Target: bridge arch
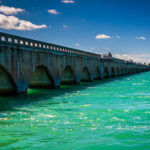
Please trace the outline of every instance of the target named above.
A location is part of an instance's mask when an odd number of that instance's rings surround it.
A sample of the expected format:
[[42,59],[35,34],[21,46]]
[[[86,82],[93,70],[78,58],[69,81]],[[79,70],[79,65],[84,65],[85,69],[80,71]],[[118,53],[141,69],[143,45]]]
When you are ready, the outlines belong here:
[[133,73],[135,73],[135,68],[132,68]]
[[131,67],[130,69],[130,73],[133,73],[133,69]]
[[109,72],[107,67],[104,67],[103,78],[109,78]]
[[131,68],[129,66],[128,71],[129,75],[131,72]]
[[124,70],[124,74],[127,74],[127,68],[125,66]]
[[61,80],[61,84],[75,84],[76,83],[75,74],[74,70],[73,69],[69,64],[68,66],[65,66],[67,67],[63,70]]
[[115,77],[115,71],[114,67],[111,67],[111,77]]
[[34,88],[53,88],[54,86],[54,81],[50,72],[47,66],[43,65],[38,65],[32,75],[29,82],[29,87]]
[[4,66],[0,65],[0,94],[4,94],[8,93],[15,94],[17,93],[17,88],[15,82],[15,81],[12,76]]
[[88,67],[85,66],[82,71],[81,74],[81,81],[86,82],[86,81],[90,81],[91,79],[90,73]]
[[118,66],[117,68],[117,73],[116,73],[118,77],[120,74],[120,70]]
[[95,69],[94,74],[94,78],[95,80],[99,80],[101,76],[101,73],[99,68],[98,65]]
[[123,75],[124,74],[124,70],[125,69],[121,68],[121,73],[119,74]]
[[138,69],[136,67],[135,70],[136,74],[138,71]]
[[134,72],[136,73],[136,68],[134,68]]
[[131,73],[130,72],[130,68],[127,68],[127,74]]

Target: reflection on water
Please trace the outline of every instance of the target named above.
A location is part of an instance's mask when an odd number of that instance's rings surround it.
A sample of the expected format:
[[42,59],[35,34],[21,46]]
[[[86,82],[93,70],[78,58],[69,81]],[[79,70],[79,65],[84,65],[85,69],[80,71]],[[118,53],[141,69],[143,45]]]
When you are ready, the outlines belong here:
[[97,150],[101,149],[105,150],[116,149],[120,150],[125,149],[133,150],[134,149],[138,150],[150,149],[150,85],[150,72],[132,76],[127,76],[123,78],[115,78],[104,81],[96,81],[88,83],[81,83],[80,85],[68,86],[62,86],[58,89],[38,90],[29,89],[28,95],[21,95],[14,97],[0,97],[0,149],[32,149],[46,149],[63,150],[61,149],[70,150]]

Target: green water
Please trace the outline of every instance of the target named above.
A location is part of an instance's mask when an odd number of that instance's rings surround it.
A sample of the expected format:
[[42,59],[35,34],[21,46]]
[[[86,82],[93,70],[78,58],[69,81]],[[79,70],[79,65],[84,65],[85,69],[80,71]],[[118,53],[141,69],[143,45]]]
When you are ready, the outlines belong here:
[[0,150],[23,150],[21,149],[30,150],[85,150],[150,150],[150,72],[145,73],[111,79],[103,81],[96,81],[73,86],[62,86],[61,88],[52,90],[29,90],[28,95],[23,95],[15,97],[0,97]]

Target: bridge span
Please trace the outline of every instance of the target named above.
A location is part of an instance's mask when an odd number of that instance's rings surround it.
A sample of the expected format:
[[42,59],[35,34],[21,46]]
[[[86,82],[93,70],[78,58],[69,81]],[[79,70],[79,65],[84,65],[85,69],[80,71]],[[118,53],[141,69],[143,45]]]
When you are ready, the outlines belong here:
[[58,87],[62,84],[77,84],[81,82],[97,80],[101,80],[104,78],[114,77],[123,75],[149,71],[150,67],[146,65],[140,64],[119,59],[111,57],[106,57],[102,58],[101,55],[93,53],[66,47],[48,43],[34,40],[4,33],[0,33],[0,94],[15,93],[26,93],[29,87],[40,88],[51,88]]

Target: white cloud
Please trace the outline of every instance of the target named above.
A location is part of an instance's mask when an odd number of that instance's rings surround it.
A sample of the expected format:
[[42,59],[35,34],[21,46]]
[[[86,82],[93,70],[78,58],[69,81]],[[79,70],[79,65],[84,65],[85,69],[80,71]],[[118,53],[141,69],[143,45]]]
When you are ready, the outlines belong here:
[[109,50],[111,49],[107,47],[104,49]]
[[21,12],[24,12],[26,10],[19,8],[9,7],[1,5],[0,8],[0,12],[6,15],[14,15]]
[[75,1],[73,0],[63,0],[60,2],[65,3],[75,3]]
[[54,9],[49,9],[48,12],[52,14],[57,15],[61,13]]
[[134,60],[132,61],[137,62],[144,63],[144,62],[148,64],[149,62],[150,64],[150,54],[121,54],[123,55],[119,54],[114,54],[113,56],[120,59],[129,60]]
[[23,30],[31,30],[43,28],[46,28],[47,26],[43,24],[44,25],[36,25],[28,21],[22,20],[21,20],[18,18],[14,16],[8,16],[1,14],[0,15],[0,28],[7,29]]
[[79,47],[80,46],[77,42],[75,45],[75,46]]
[[67,25],[63,25],[63,28],[68,28],[68,26]]
[[104,34],[100,34],[96,36],[96,39],[110,39],[112,37]]
[[117,34],[116,38],[120,38],[119,34],[118,36]]
[[138,37],[135,38],[137,39],[146,40],[146,38],[142,36]]
[[95,50],[95,47],[93,46],[92,45],[91,50]]

